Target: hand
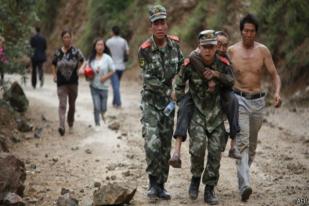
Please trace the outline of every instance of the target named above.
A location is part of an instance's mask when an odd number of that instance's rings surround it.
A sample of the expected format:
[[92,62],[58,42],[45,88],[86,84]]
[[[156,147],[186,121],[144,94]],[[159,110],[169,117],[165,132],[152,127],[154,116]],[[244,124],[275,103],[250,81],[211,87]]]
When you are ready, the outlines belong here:
[[174,90],[171,94],[171,99],[174,101],[176,101],[176,95]]
[[212,79],[214,76],[213,71],[209,69],[206,69],[203,73],[204,78],[208,80]]
[[107,80],[105,76],[103,76],[100,78],[100,82],[103,83]]
[[214,80],[210,80],[208,83],[208,90],[206,91],[210,92],[214,92],[215,90],[216,84]]
[[279,94],[275,94],[274,97],[274,106],[275,108],[279,108],[280,107],[282,102],[281,98]]

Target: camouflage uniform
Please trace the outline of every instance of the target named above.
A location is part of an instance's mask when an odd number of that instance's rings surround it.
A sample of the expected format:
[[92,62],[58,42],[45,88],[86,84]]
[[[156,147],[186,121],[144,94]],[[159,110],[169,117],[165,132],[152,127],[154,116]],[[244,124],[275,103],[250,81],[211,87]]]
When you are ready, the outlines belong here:
[[[177,100],[181,98],[184,94],[186,81],[189,80],[189,91],[192,97],[194,104],[194,110],[189,128],[190,142],[189,149],[191,157],[191,172],[194,177],[200,177],[204,171],[203,178],[203,184],[215,186],[217,184],[219,177],[219,173],[221,154],[221,144],[226,134],[223,122],[223,115],[220,100],[220,94],[222,87],[226,85],[228,79],[233,78],[229,71],[228,65],[222,62],[219,58],[215,57],[213,64],[208,66],[221,73],[220,78],[215,80],[217,85],[215,91],[211,93],[207,91],[208,87],[208,80],[203,79],[197,69],[190,63],[182,67],[175,81],[175,91]],[[207,159],[206,170],[204,170],[204,161],[206,146],[208,150],[208,155]]]
[[141,108],[142,110],[142,117],[141,121],[143,125],[142,134],[145,140],[145,147],[147,166],[146,170],[148,174],[158,178],[158,183],[165,183],[167,180],[169,169],[168,161],[170,157],[171,141],[173,132],[174,116],[174,112],[169,116],[165,116],[163,112],[164,109],[171,100],[170,96],[172,88],[172,81],[177,72],[178,72],[183,61],[183,57],[178,44],[178,38],[174,36],[167,36],[167,44],[165,48],[158,48],[152,36],[142,44],[138,52],[139,62],[141,68],[144,81],[143,84]]

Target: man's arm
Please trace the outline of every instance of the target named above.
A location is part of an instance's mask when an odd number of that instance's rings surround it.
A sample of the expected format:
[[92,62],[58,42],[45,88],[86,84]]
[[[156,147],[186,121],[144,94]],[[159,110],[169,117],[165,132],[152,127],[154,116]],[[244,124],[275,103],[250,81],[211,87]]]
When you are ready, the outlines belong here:
[[178,101],[182,98],[185,94],[186,81],[188,80],[188,74],[190,69],[189,66],[185,65],[182,65],[180,70],[178,74],[176,75],[174,83],[174,89],[173,94],[175,94],[175,100]]
[[264,63],[266,67],[266,68],[272,79],[273,84],[275,89],[274,98],[274,106],[276,107],[280,107],[281,103],[280,91],[281,89],[281,82],[280,77],[275,66],[270,52],[268,48],[263,46],[262,51],[263,49]]

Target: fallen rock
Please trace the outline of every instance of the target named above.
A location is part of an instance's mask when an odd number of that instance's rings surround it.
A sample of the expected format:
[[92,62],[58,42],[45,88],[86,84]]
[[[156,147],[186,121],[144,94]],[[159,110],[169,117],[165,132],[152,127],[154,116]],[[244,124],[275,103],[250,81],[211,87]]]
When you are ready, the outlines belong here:
[[[116,205],[129,204],[133,197],[134,197],[136,190],[136,188],[133,189],[127,186],[121,186],[117,183],[110,184],[110,183],[106,185],[105,185],[94,191],[93,196],[93,205],[95,206],[110,205]],[[122,183],[121,185],[127,185],[126,183]]]
[[35,128],[34,133],[34,137],[37,138],[41,138],[42,136],[43,128]]
[[0,203],[2,199],[3,200],[5,194],[9,192],[14,193],[22,197],[23,197],[23,193],[25,188],[24,184],[26,177],[26,171],[24,163],[13,155],[8,153],[2,152],[0,154]]
[[92,154],[92,151],[90,149],[86,149],[85,152],[88,154]]
[[24,112],[28,109],[29,103],[29,102],[21,86],[15,81],[11,86],[3,95],[3,99],[9,102],[12,107],[17,111],[20,112]]
[[94,187],[99,188],[100,188],[101,184],[101,183],[96,181],[94,184]]
[[10,192],[6,194],[4,198],[3,202],[5,206],[24,206],[26,205],[22,198],[18,195],[14,193],[10,193]]
[[65,194],[61,196],[57,199],[57,204],[55,205],[60,206],[78,206],[78,200],[76,198],[72,197],[73,196],[69,193],[65,193]]
[[123,176],[127,177],[131,175],[130,171],[129,170],[127,171],[122,173]]
[[108,128],[112,130],[118,131],[120,127],[120,123],[116,122],[111,123],[108,127]]
[[28,132],[32,131],[33,127],[26,119],[22,118],[18,118],[16,119],[17,129],[21,132]]
[[9,152],[9,150],[6,142],[6,138],[2,135],[0,133],[0,152]]

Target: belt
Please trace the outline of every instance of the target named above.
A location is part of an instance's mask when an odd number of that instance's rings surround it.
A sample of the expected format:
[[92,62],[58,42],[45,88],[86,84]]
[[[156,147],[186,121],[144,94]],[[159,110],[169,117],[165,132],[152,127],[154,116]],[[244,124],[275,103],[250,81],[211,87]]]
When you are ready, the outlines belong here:
[[265,92],[254,93],[250,93],[244,92],[238,90],[234,90],[234,94],[235,93],[241,96],[246,98],[247,99],[255,99],[260,98],[265,96]]

